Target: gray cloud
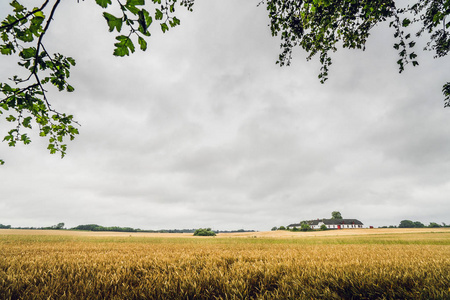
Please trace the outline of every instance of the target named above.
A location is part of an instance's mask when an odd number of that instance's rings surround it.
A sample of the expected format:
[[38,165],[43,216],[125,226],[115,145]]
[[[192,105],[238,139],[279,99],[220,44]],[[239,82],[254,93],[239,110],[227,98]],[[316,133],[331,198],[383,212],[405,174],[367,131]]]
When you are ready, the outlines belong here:
[[[340,210],[344,217],[360,218],[367,225],[395,225],[405,218],[427,222],[448,222],[450,182],[450,172],[448,110],[442,108],[440,89],[449,74],[444,60],[436,61],[423,54],[420,67],[408,69],[400,75],[395,64],[397,55],[385,38],[392,35],[387,26],[380,26],[374,33],[365,52],[339,51],[335,54],[329,82],[322,86],[316,78],[319,68],[317,61],[305,62],[303,50],[296,50],[292,67],[281,68],[275,65],[279,49],[279,40],[271,38],[265,9],[251,2],[225,1],[197,1],[194,13],[180,12],[182,25],[163,35],[155,27],[146,53],[137,52],[127,59],[112,57],[114,34],[108,34],[100,9],[92,3],[64,3],[55,19],[55,27],[47,37],[52,50],[73,55],[78,63],[71,73],[76,92],[71,94],[49,92],[56,108],[73,113],[81,123],[80,136],[69,144],[68,156],[62,160],[47,154],[45,140],[35,137],[31,146],[10,148],[4,143],[0,147],[1,157],[8,161],[1,169],[0,223],[16,226],[47,226],[63,221],[69,226],[90,223],[147,228],[192,228],[206,226],[221,229],[243,228],[264,230],[305,219],[330,216],[331,211]],[[6,57],[0,57],[2,79],[11,75],[12,67],[3,68]],[[0,123],[1,133],[6,130],[5,123]]]

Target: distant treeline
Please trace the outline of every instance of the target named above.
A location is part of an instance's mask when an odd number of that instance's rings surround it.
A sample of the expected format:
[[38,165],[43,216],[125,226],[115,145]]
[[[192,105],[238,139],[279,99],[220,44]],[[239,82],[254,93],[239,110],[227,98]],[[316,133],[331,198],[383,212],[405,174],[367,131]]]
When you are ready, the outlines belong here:
[[[117,226],[107,227],[96,224],[88,224],[84,225],[79,225],[68,230],[72,230],[93,231],[100,231],[123,232],[136,232],[159,233],[194,233],[197,229],[172,229],[150,230],[145,230],[137,228],[137,229],[129,227],[121,227]],[[40,230],[64,230],[64,223],[59,223],[53,226],[47,227],[13,227],[10,225],[6,225],[0,224],[0,229],[17,229]],[[256,232],[253,230],[248,230],[241,229],[229,231],[215,230],[213,232],[219,233],[248,232]]]
[[[103,231],[126,232],[139,232],[162,233],[194,233],[197,229],[171,229],[151,230],[147,230],[137,229],[129,227],[120,227],[116,226],[110,227],[106,227],[95,224],[89,224],[85,225],[79,225],[76,227],[70,229],[72,230],[95,231]],[[214,232],[218,233],[247,232],[254,232],[254,230],[248,230],[240,229],[238,230],[230,231],[214,230]]]
[[430,222],[430,224],[428,225],[424,225],[422,222],[418,221],[406,220],[402,220],[398,226],[393,225],[387,226],[383,226],[379,228],[433,228],[446,227],[450,227],[450,225],[443,222],[441,223],[443,224],[439,224],[435,222]]
[[79,225],[73,228],[71,228],[71,230],[75,230],[92,231],[108,231],[127,232],[134,232],[141,231],[140,229],[136,229],[129,227],[117,227],[119,226],[105,227],[100,225],[94,224],[87,224],[85,225]]
[[59,224],[48,227],[13,227],[10,225],[6,225],[0,224],[0,229],[15,229],[34,230],[59,230],[64,229],[64,223],[57,223]]

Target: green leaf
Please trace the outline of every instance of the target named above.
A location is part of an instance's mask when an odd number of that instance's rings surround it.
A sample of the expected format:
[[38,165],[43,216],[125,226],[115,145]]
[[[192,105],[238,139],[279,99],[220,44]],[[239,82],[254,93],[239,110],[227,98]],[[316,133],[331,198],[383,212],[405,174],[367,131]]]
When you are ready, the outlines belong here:
[[141,50],[144,51],[147,49],[147,43],[144,38],[143,38],[139,36],[138,41]]
[[36,54],[36,49],[33,47],[29,47],[31,48],[24,48],[19,55],[24,59],[29,59],[35,56]]
[[5,162],[4,161],[0,159],[0,165],[4,165]]
[[35,34],[37,37],[39,34],[39,32],[43,30],[41,26],[41,25],[45,19],[44,17],[36,17],[36,16],[31,19],[31,24],[30,29],[34,35]]
[[32,32],[28,28],[24,30],[21,30],[17,28],[14,28],[14,29],[16,33],[16,37],[20,40],[26,42],[32,42],[34,39]]
[[9,41],[9,38],[7,33],[5,32],[7,31],[5,31],[1,33],[1,37],[3,42],[5,42]]
[[69,63],[73,66],[77,65],[76,64],[75,58],[74,60],[72,57],[68,57],[66,58]]
[[107,6],[111,4],[111,0],[95,0],[97,4],[103,8],[107,8]]
[[106,12],[104,12],[103,15],[106,20],[109,27],[109,31],[112,32],[115,27],[117,31],[120,32],[123,24],[122,18],[118,18]]
[[79,134],[79,133],[78,129],[70,125],[68,127],[69,133],[73,134],[71,135]]
[[122,57],[126,55],[130,55],[129,54],[128,48],[124,45],[115,43],[116,48],[114,50],[113,54],[114,56],[118,56]]
[[162,20],[163,18],[163,13],[160,11],[162,10],[156,9],[155,18],[157,20]]
[[116,56],[120,56],[122,57],[126,55],[129,55],[129,51],[131,51],[133,53],[135,50],[134,44],[133,43],[129,37],[122,35],[121,36],[117,36],[116,38],[119,42],[114,44],[116,47],[113,54]]
[[22,125],[27,128],[32,128],[30,122],[31,124],[32,117],[27,117],[23,120]]
[[3,55],[11,55],[14,51],[15,53],[15,48],[13,44],[10,41],[10,43],[2,45],[0,45],[0,53]]
[[9,122],[13,122],[16,121],[16,118],[12,115],[9,116],[5,119]]
[[402,25],[404,27],[406,27],[410,25],[411,21],[407,18],[405,18],[404,20],[403,18]]
[[27,135],[28,134],[22,134],[20,140],[26,145],[31,143],[31,141]]
[[[9,23],[11,24],[12,23],[16,22],[17,20],[14,16],[10,15],[8,15],[6,19],[7,20],[6,24]],[[3,24],[6,22],[4,21],[1,23]]]
[[50,143],[47,148],[49,151],[50,149],[50,152],[51,154],[55,154],[57,150],[56,149],[54,144]]
[[161,28],[163,32],[164,33],[169,30],[169,28],[166,23],[162,23],[161,26]]
[[[7,92],[10,93],[14,92],[14,89],[9,85],[5,83],[2,85],[1,86],[3,90],[3,92]],[[2,102],[2,107],[3,107],[7,104],[3,103]]]
[[182,24],[181,23],[181,22],[178,18],[174,17],[173,16],[173,20],[172,20],[174,24],[174,26]]
[[10,3],[10,4],[13,8],[14,6],[14,12],[20,12],[24,10],[26,8],[20,4],[15,0]]
[[149,12],[144,9],[143,9],[139,11],[138,15],[139,17],[138,22],[140,25],[139,31],[146,35],[150,35],[148,33],[148,28],[151,24],[152,22],[152,18],[149,13]]
[[42,11],[38,11],[34,13],[34,16],[40,18],[44,19],[45,17],[44,13]]
[[127,0],[126,5],[130,5],[134,6],[139,5],[145,5],[145,0]]

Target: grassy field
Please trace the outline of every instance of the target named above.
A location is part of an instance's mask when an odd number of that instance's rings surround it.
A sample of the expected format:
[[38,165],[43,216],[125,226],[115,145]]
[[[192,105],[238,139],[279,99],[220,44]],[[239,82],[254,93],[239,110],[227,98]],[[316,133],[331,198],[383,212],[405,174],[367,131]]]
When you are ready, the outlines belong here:
[[345,230],[315,234],[296,233],[287,237],[282,233],[250,233],[246,235],[225,234],[214,237],[194,237],[184,235],[95,233],[62,231],[32,231],[0,230],[0,299],[450,299],[450,230],[402,230],[354,230]]

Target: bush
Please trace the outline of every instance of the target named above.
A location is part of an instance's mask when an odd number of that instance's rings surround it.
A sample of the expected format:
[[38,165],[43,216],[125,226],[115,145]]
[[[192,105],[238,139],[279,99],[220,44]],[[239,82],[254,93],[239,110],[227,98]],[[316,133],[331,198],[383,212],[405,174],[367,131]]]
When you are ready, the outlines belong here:
[[303,231],[308,231],[312,230],[310,226],[310,225],[305,222],[304,222],[300,224],[302,225],[301,226],[300,230]]
[[320,228],[320,230],[327,230],[328,229],[326,225],[324,224],[322,224]]
[[201,228],[196,230],[195,229],[194,236],[216,236],[216,233],[209,228]]

